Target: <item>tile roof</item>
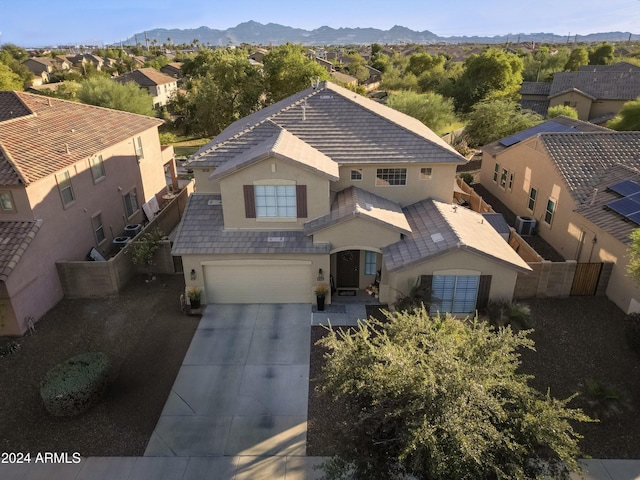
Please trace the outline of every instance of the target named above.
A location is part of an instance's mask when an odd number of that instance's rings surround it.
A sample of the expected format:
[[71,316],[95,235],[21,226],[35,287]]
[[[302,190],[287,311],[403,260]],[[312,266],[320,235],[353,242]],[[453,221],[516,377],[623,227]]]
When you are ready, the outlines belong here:
[[[6,173],[12,168],[15,172],[12,184],[17,184],[19,179],[25,184],[29,184],[89,157],[109,147],[126,140],[149,129],[158,127],[163,121],[155,118],[22,92],[0,92],[0,149],[3,153],[0,159],[0,171],[6,180]],[[7,119],[7,111],[21,114],[18,118]]]
[[524,99],[519,101],[519,103],[522,109],[531,110],[543,117],[546,117],[550,103],[549,100],[528,100]]
[[[219,179],[259,161],[270,157],[274,157],[299,166],[303,168],[327,177],[336,182],[339,178],[339,168],[336,162],[272,122],[268,121],[259,125],[247,134],[239,144],[230,144],[241,149],[228,151],[229,142],[220,146],[220,156],[228,158],[210,175],[210,179]],[[214,147],[207,153],[211,157],[216,156],[218,148]],[[246,142],[249,138],[254,139],[249,148],[245,150]]]
[[602,180],[606,175],[611,167],[618,164],[632,168],[640,168],[640,132],[618,132],[610,131],[565,133],[541,133],[539,137],[551,158],[556,165],[569,188],[569,192],[577,203],[581,203],[589,199],[593,190]]
[[418,120],[329,82],[321,82],[317,88],[309,88],[233,123],[190,159],[190,163],[205,166],[218,166],[220,158],[215,155],[210,159],[207,152],[211,150],[220,150],[222,143],[224,148],[234,149],[234,144],[244,142],[243,137],[268,119],[340,164],[408,162],[461,163],[467,162],[454,149]]
[[189,197],[187,206],[177,232],[172,251],[172,255],[210,254],[328,254],[330,250],[330,244],[316,244],[301,230],[224,230],[223,213],[220,195],[199,194],[195,193]]
[[330,213],[322,217],[310,221],[305,224],[305,233],[309,235],[329,227],[357,217],[370,220],[405,234],[411,233],[411,228],[401,207],[396,203],[359,188],[351,186],[337,193],[331,207]]
[[597,191],[593,190],[587,202],[577,208],[577,212],[621,242],[628,245],[631,243],[630,235],[639,225],[627,220],[617,213],[604,207],[608,203],[622,197],[609,189],[606,188],[624,180],[630,180],[640,183],[640,169],[629,168],[618,164],[611,167],[607,173],[596,187]]
[[616,71],[625,72],[623,71],[632,72],[640,72],[640,66],[636,65],[626,62],[620,62],[610,65],[585,65],[579,67],[579,71]]
[[161,85],[176,82],[175,78],[160,72],[153,68],[141,68],[114,78],[113,80],[121,83],[134,82],[141,86],[145,87]]
[[551,87],[551,82],[522,82],[520,92],[521,95],[549,95]]
[[640,94],[640,71],[625,72],[615,71],[578,71],[574,72],[559,72],[555,74],[549,94],[550,98],[571,90],[577,90],[595,99],[626,100],[635,100]]
[[389,271],[397,271],[447,253],[464,249],[520,271],[527,272],[531,270],[527,264],[504,240],[489,222],[484,221],[482,215],[465,208],[432,200],[425,200],[403,208],[413,232],[404,239],[382,248],[383,259]]
[[36,220],[34,221],[0,221],[0,281],[6,281],[25,252],[42,225],[42,220]]

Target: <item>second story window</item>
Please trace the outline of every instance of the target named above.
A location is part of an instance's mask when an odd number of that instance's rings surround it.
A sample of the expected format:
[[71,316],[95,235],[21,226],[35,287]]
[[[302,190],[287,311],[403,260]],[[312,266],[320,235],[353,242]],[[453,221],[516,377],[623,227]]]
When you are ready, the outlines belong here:
[[92,158],[91,157],[90,162],[91,170],[94,182],[95,183],[105,177],[105,173],[102,154],[97,156]]
[[66,207],[72,204],[75,200],[75,196],[70,178],[69,172],[65,171],[56,175],[56,179],[63,204]]
[[532,211],[533,212],[535,208],[536,199],[537,195],[537,191],[535,188],[531,187],[529,194],[528,206],[528,210]]
[[355,169],[351,169],[351,172],[350,176],[351,180],[355,180],[358,181],[362,180],[363,176],[363,170],[360,168],[353,168]]
[[432,173],[432,168],[430,167],[424,167],[420,169],[420,179],[423,180],[427,179],[431,179]]
[[497,183],[498,176],[500,167],[498,163],[496,163],[494,167],[493,180],[494,183]]
[[255,212],[257,218],[296,218],[297,214],[296,193],[296,185],[255,185]]
[[556,205],[555,201],[551,199],[548,199],[548,200],[545,213],[544,220],[548,225],[551,225],[552,223]]
[[376,186],[399,186],[406,185],[407,172],[406,168],[377,168],[376,183],[375,181]]
[[0,192],[0,209],[4,212],[15,212],[15,208],[11,192],[9,191]]
[[134,140],[136,155],[138,161],[144,159],[144,155],[141,136],[137,136]]
[[506,186],[508,171],[507,170],[503,168],[502,171],[500,179],[500,186],[504,189]]

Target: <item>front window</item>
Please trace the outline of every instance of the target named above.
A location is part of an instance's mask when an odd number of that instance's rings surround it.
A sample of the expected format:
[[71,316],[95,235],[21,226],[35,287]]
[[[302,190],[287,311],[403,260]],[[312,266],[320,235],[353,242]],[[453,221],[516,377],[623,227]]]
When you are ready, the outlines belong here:
[[432,311],[455,313],[472,313],[475,311],[480,277],[477,275],[464,276],[466,275],[434,275],[432,283]]
[[535,207],[536,199],[537,195],[537,191],[533,186],[530,190],[528,204],[528,209],[533,212]]
[[406,168],[381,168],[377,170],[376,186],[399,186],[406,185],[406,180],[407,172]]
[[131,191],[124,195],[123,199],[124,201],[124,206],[127,218],[128,218],[135,214],[138,210],[138,205],[136,189],[131,190]]
[[104,227],[102,221],[101,214],[98,214],[91,219],[96,241],[98,245],[102,243],[106,238],[104,231]]
[[15,212],[14,204],[11,192],[6,191],[4,192],[0,192],[0,207],[2,211],[9,212]]
[[142,144],[142,140],[140,136],[137,136],[134,141],[136,153],[136,158],[137,156],[138,161],[144,159],[144,154]]
[[503,188],[505,188],[507,180],[508,172],[506,169],[502,169],[502,173],[500,179],[500,186]]
[[431,179],[432,173],[432,168],[430,167],[422,167],[420,171],[420,179],[423,180],[427,179]]
[[255,185],[256,215],[257,218],[296,218],[297,213],[296,198],[296,185]]
[[75,196],[71,182],[69,173],[70,172],[66,171],[56,175],[56,179],[58,184],[59,191],[62,199],[63,204],[65,207],[69,205],[75,201]]
[[102,154],[97,156],[90,159],[91,170],[94,182],[96,182],[101,179],[105,177],[105,173]]
[[365,275],[372,275],[376,274],[377,256],[376,252],[370,251],[365,251]]
[[556,205],[554,200],[550,199],[549,199],[546,207],[544,221],[549,225],[551,225],[553,220],[553,216],[555,211]]
[[362,180],[363,176],[363,170],[360,168],[356,169],[351,169],[351,177],[350,175],[351,180],[355,180],[358,181]]

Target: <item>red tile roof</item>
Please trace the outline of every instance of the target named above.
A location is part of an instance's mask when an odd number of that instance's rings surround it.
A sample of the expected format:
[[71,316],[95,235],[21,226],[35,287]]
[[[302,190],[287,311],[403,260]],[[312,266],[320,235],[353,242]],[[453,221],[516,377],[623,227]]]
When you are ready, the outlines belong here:
[[162,124],[161,120],[145,116],[22,92],[6,92],[0,92],[0,184],[29,184],[94,155],[105,149]]
[[141,68],[114,78],[114,80],[120,83],[134,82],[141,86],[146,87],[166,84],[171,83],[175,83],[176,79],[170,76],[164,74],[153,68]]
[[31,242],[40,228],[42,220],[34,221],[4,221],[0,222],[0,281],[6,281],[22,256],[23,256]]

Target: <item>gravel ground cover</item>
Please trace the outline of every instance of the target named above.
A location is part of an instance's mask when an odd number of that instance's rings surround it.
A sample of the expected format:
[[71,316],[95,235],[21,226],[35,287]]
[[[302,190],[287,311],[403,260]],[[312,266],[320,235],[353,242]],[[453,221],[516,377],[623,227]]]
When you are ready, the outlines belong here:
[[[609,416],[599,413],[600,422],[590,424],[579,424],[576,429],[585,437],[579,442],[584,455],[596,458],[621,458],[640,459],[640,356],[631,350],[624,337],[624,313],[605,297],[571,297],[563,299],[533,299],[525,302],[531,309],[532,336],[537,351],[522,351],[522,371],[535,376],[531,383],[541,392],[549,390],[555,398],[565,398],[575,393],[584,391],[585,382],[589,379],[617,388],[624,395],[621,414]],[[328,456],[335,454],[340,446],[336,425],[350,420],[341,415],[340,406],[320,394],[316,389],[324,360],[324,349],[314,344],[327,333],[323,327],[312,327],[307,451],[309,455]],[[589,405],[589,397],[582,393],[569,405],[583,408],[593,416],[598,411]],[[368,306],[367,315],[381,317],[374,306]]]
[[[198,323],[200,317],[185,316],[180,309],[179,296],[185,289],[182,275],[158,276],[150,282],[147,276],[135,276],[120,295],[102,299],[65,299],[36,324],[35,334],[16,339],[20,346],[17,352],[0,358],[0,450],[7,452],[77,452],[84,456],[142,456],[159,417]],[[46,412],[39,395],[39,384],[48,369],[69,357],[89,351],[104,351],[111,359],[111,381],[103,401],[86,412],[74,418],[54,418]]]

